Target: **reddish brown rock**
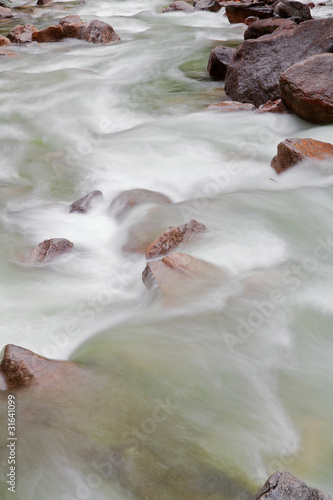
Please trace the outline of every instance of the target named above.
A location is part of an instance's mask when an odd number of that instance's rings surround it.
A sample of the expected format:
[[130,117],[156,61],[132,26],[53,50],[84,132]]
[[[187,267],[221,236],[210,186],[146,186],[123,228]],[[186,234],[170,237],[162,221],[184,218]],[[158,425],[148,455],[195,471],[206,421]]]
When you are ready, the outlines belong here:
[[158,204],[170,204],[171,200],[166,196],[160,192],[152,191],[144,189],[133,189],[131,190],[123,191],[111,202],[109,210],[111,214],[115,216],[117,219],[121,219],[125,217],[132,208],[138,205],[151,203]]
[[266,103],[262,105],[260,105],[256,112],[259,113],[271,112],[272,113],[284,113],[288,112],[288,110],[282,99],[279,99],[275,101],[269,101]]
[[308,486],[303,482],[288,472],[284,471],[278,471],[271,475],[256,496],[256,500],[333,500],[328,494],[320,490]]
[[269,19],[264,19],[253,22],[244,33],[244,40],[260,38],[258,37],[272,33],[277,29],[280,28],[286,29],[291,28],[296,28],[297,26],[295,22],[288,19],[271,18]]
[[209,105],[206,109],[205,111],[209,111],[228,112],[236,112],[253,111],[255,110],[255,106],[253,104],[237,102],[238,101],[225,101],[218,103]]
[[25,43],[32,42],[32,34],[38,31],[36,27],[30,24],[28,24],[23,26],[19,25],[15,27],[8,33],[7,38],[13,43]]
[[328,124],[333,123],[333,54],[328,53],[313,56],[288,68],[281,76],[279,81],[281,95],[288,107],[296,114],[305,120],[320,124]]
[[1,36],[0,37],[0,46],[2,46],[7,45],[11,43],[10,41],[7,37]]
[[279,144],[277,148],[277,155],[272,160],[271,165],[277,172],[279,174],[289,168],[304,160],[324,160],[331,157],[333,158],[333,144],[323,142],[308,138],[304,139],[296,138],[291,139],[287,139]]
[[71,378],[74,376],[78,377],[85,371],[77,365],[73,363],[65,361],[56,361],[48,359],[38,355],[31,351],[14,345],[9,344],[5,346],[1,353],[0,374],[2,379],[1,390],[9,390],[22,389],[34,385],[54,385],[58,383],[63,384],[67,377]]
[[298,22],[306,21],[312,19],[312,18],[309,6],[298,1],[290,0],[280,0],[275,6],[274,10],[274,14],[282,18],[296,18]]
[[222,7],[218,1],[216,0],[200,0],[193,3],[195,10],[201,10],[214,12],[218,12]]
[[93,206],[93,205],[97,203],[103,199],[103,195],[101,191],[99,190],[95,190],[91,192],[72,203],[69,208],[70,208],[69,213],[75,212],[84,213],[90,210]]
[[237,2],[226,5],[226,14],[230,23],[244,23],[247,18],[251,16],[255,16],[261,19],[272,17],[273,13],[273,7],[266,5],[262,2],[254,3],[249,2],[245,3],[235,3]]
[[11,18],[13,17],[12,9],[4,7],[0,6],[0,19]]
[[68,15],[63,18],[59,21],[59,25],[62,26],[63,30],[63,34],[64,38],[77,38],[79,33],[80,28],[83,26],[83,23],[79,16],[75,15]]
[[104,22],[98,20],[94,20],[87,25],[83,25],[79,30],[78,38],[93,43],[99,43],[104,44],[120,40],[120,37],[118,35],[110,25]]
[[64,37],[63,32],[63,28],[59,24],[57,25],[53,25],[46,28],[40,31],[34,32],[32,35],[32,40],[41,43],[57,42],[62,40]]
[[219,45],[214,48],[211,52],[209,58],[207,69],[208,72],[211,77],[216,80],[224,80],[226,73],[228,65],[232,58],[236,49]]
[[39,6],[43,6],[48,5],[46,6],[53,5],[53,0],[37,0],[37,5]]
[[171,4],[166,8],[162,11],[164,13],[177,11],[192,12],[194,11],[194,7],[185,1],[180,0]]
[[171,227],[166,231],[153,240],[147,249],[145,254],[147,259],[149,259],[163,255],[166,255],[176,249],[179,245],[195,238],[199,234],[207,231],[206,226],[194,220],[192,220],[185,224]]
[[45,263],[50,261],[58,257],[66,254],[70,252],[73,247],[73,243],[66,239],[60,238],[52,238],[54,239],[45,240],[32,250],[31,254],[27,260],[31,263]]
[[281,98],[279,84],[280,75],[295,63],[300,62],[313,55],[331,51],[333,35],[333,18],[306,21],[293,29],[277,30],[272,34],[252,40],[247,40],[237,49],[233,58],[228,65],[225,81],[225,90],[230,99],[247,103],[251,103],[258,107],[270,100],[274,101]]

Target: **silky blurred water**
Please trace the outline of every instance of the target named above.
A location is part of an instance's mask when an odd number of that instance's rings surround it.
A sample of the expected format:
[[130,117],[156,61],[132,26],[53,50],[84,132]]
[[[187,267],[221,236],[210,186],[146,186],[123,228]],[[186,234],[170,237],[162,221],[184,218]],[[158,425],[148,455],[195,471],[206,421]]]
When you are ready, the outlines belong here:
[[[165,1],[127,0],[111,2],[92,0],[82,5],[58,4],[58,9],[39,9],[30,15],[37,28],[54,23],[67,13],[79,14],[84,21],[99,19],[111,23],[123,41],[101,47],[76,40],[14,48],[18,58],[1,58],[0,99],[1,124],[0,233],[1,345],[16,344],[53,359],[71,359],[90,367],[102,381],[74,394],[21,396],[18,454],[18,500],[115,499],[140,498],[157,500],[187,498],[181,489],[172,490],[176,472],[161,478],[162,470],[176,469],[191,477],[204,470],[199,498],[205,498],[212,471],[219,471],[252,493],[276,470],[288,470],[306,482],[333,494],[332,317],[333,189],[332,162],[299,165],[279,177],[269,165],[278,143],[288,137],[308,137],[332,143],[333,126],[315,126],[290,115],[203,112],[209,104],[226,99],[223,83],[209,80],[206,70],[210,50],[219,43],[235,46],[242,41],[245,25],[230,25],[222,12],[162,13]],[[131,226],[152,221],[162,227],[186,222],[193,218],[206,225],[210,231],[181,250],[223,269],[227,277],[220,287],[171,303],[151,296],[142,283],[141,275],[146,263],[143,255],[126,253],[122,249]],[[139,455],[126,462],[126,481],[99,474],[99,483],[86,484],[95,464],[107,450],[120,449],[130,429],[141,427],[144,416],[150,415],[156,398],[170,400],[173,410],[166,421],[144,439]],[[174,204],[169,206],[140,205],[120,223],[107,210],[112,199],[123,190],[134,188],[158,190],[169,196]],[[55,237],[67,238],[75,244],[75,252],[43,267],[24,265],[20,256],[43,240]],[[68,213],[69,204],[95,188],[104,193],[104,201],[87,214]],[[332,15],[332,2],[313,11],[318,17]],[[217,498],[249,498],[246,493],[221,493]],[[3,417],[7,398],[1,396]],[[6,449],[1,463],[6,471]]]

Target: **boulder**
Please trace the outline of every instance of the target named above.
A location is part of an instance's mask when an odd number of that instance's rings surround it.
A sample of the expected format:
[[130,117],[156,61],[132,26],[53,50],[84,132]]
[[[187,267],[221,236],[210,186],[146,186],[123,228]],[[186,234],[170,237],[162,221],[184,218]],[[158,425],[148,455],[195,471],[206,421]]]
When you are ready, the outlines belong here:
[[63,384],[67,377],[71,379],[74,376],[81,377],[84,370],[74,363],[65,361],[54,361],[38,355],[27,349],[10,344],[5,346],[0,355],[0,360],[1,390],[11,390],[22,389],[34,385],[46,386],[47,385],[54,385],[57,383]]
[[323,142],[308,138],[304,139],[296,138],[291,139],[287,139],[280,143],[277,148],[277,155],[272,160],[271,165],[276,171],[279,174],[289,168],[304,160],[310,159],[311,160],[324,160],[331,157],[333,158],[333,144]]
[[275,101],[269,101],[266,103],[262,105],[260,105],[256,112],[259,113],[271,112],[272,113],[284,113],[288,112],[288,110],[284,103],[282,99],[279,99]]
[[298,1],[290,0],[280,0],[276,5],[274,9],[274,15],[278,16],[281,18],[297,18],[299,23],[305,21],[312,19],[311,12],[309,6]]
[[326,124],[333,123],[333,54],[328,53],[313,56],[288,68],[280,77],[279,83],[281,96],[289,108],[300,117],[308,121],[320,124]]
[[177,226],[173,226],[156,238],[152,242],[147,249],[145,255],[148,260],[162,255],[166,255],[170,253],[181,244],[193,239],[199,234],[207,231],[206,226],[194,220],[192,220],[185,224]]
[[80,28],[83,26],[83,23],[79,16],[75,15],[68,15],[63,18],[59,21],[59,25],[62,26],[64,39],[65,38],[77,38],[79,33]]
[[253,111],[255,110],[255,106],[253,104],[237,102],[238,101],[223,101],[223,102],[212,104],[208,106],[205,110],[206,111],[230,112],[236,112]]
[[19,25],[15,27],[8,33],[7,38],[13,43],[25,43],[32,42],[32,34],[38,31],[36,27],[30,24],[28,24],[23,26]]
[[177,1],[171,4],[166,8],[162,11],[164,13],[177,11],[192,12],[194,11],[194,7],[188,3],[184,1],[180,0],[181,1]]
[[101,191],[99,190],[95,190],[77,200],[70,205],[69,210],[70,213],[75,212],[84,213],[90,210],[94,204],[103,199],[103,195]]
[[269,477],[265,484],[257,494],[255,500],[333,500],[328,494],[320,490],[308,486],[303,482],[288,472],[284,471],[277,471]]
[[222,7],[218,1],[216,0],[200,0],[192,3],[196,11],[199,10],[209,11],[214,12],[218,12]]
[[296,23],[288,19],[271,18],[269,19],[263,19],[256,21],[252,22],[247,29],[244,34],[244,39],[246,40],[251,39],[255,39],[268,34],[273,33],[276,29],[281,28],[287,29],[290,28],[296,28]]
[[4,7],[0,6],[0,19],[11,18],[13,17],[12,9]]
[[232,58],[236,49],[219,45],[214,48],[211,52],[209,58],[207,69],[208,72],[211,77],[216,80],[224,80],[225,78],[226,72],[228,65]]
[[284,29],[254,40],[247,40],[240,45],[229,64],[226,74],[225,83],[225,90],[230,99],[253,104],[257,107],[269,100],[275,101],[280,98],[279,79],[281,74],[294,64],[300,62],[313,55],[332,51],[333,35],[333,18],[306,21],[293,29]]
[[118,219],[123,219],[129,212],[132,208],[138,205],[150,203],[159,204],[170,204],[171,200],[166,196],[160,192],[152,191],[144,189],[132,189],[121,192],[111,203],[109,209],[110,213]]
[[97,20],[93,20],[87,25],[85,24],[79,28],[78,38],[93,43],[99,43],[104,44],[120,40],[119,36],[109,24],[102,21]]
[[60,24],[56,25],[53,25],[46,28],[42,30],[32,33],[32,40],[41,43],[56,42],[61,41],[64,37],[63,30],[62,26]]
[[247,18],[251,16],[255,16],[261,19],[272,17],[273,13],[273,7],[266,5],[264,2],[252,3],[253,2],[239,3],[236,2],[228,4],[225,8],[227,17],[230,23],[244,23]]
[[50,261],[71,251],[73,247],[73,243],[66,239],[60,238],[52,238],[54,239],[45,240],[33,249],[28,259],[28,262],[33,263],[45,263]]
[[11,43],[10,41],[7,37],[1,36],[0,37],[0,46],[2,46],[7,45]]

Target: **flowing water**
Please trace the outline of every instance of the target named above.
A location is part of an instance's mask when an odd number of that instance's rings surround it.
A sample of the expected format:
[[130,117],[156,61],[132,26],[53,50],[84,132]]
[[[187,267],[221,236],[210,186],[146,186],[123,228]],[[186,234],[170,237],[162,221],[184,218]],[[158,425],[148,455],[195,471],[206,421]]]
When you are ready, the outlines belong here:
[[[59,4],[57,9],[40,9],[22,20],[43,28],[68,13],[78,14],[85,22],[97,18],[110,23],[123,41],[102,47],[75,40],[14,49],[18,57],[1,59],[0,98],[1,175],[0,194],[1,344],[17,344],[54,359],[72,359],[91,369],[92,380],[72,388],[50,395],[34,391],[18,396],[17,500],[147,499],[160,500],[215,498],[248,499],[274,470],[289,470],[307,483],[333,493],[333,366],[332,362],[333,242],[333,189],[332,162],[299,165],[279,177],[269,165],[278,143],[288,137],[308,137],[332,143],[333,126],[315,126],[290,115],[203,112],[209,104],[226,99],[222,82],[212,82],[205,73],[210,50],[219,43],[235,46],[242,41],[245,25],[230,25],[222,12],[162,13],[165,1],[129,0],[111,1],[91,0],[83,5]],[[141,224],[166,227],[193,219],[205,224],[210,231],[182,250],[224,270],[226,277],[220,287],[170,302],[151,295],[141,281],[146,258],[122,251],[130,226]],[[174,204],[169,206],[141,205],[120,223],[107,211],[111,200],[123,190],[133,188],[157,189],[170,197]],[[20,255],[46,238],[69,238],[77,250],[67,257],[37,268],[23,263]],[[70,203],[93,189],[103,190],[104,202],[85,215],[67,212]],[[12,498],[4,479],[7,470],[6,423],[7,394],[1,396],[2,498]],[[313,11],[318,16],[333,15],[332,3]]]

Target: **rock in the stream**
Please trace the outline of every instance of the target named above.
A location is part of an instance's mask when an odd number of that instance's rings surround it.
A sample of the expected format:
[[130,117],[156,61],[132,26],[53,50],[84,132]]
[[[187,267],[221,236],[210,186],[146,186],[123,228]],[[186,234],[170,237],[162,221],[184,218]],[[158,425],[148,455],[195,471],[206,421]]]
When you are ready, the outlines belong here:
[[64,38],[77,38],[79,33],[80,28],[83,26],[83,23],[79,16],[75,15],[68,15],[63,18],[59,21],[59,25],[61,25],[63,30],[63,34]]
[[7,45],[11,43],[10,41],[7,37],[1,36],[0,37],[0,46],[2,46]]
[[223,101],[223,102],[212,104],[208,106],[205,110],[206,111],[216,111],[225,113],[232,112],[236,112],[253,111],[255,110],[255,106],[253,104],[237,102],[238,101]]
[[192,12],[194,11],[194,7],[185,1],[180,0],[171,4],[166,8],[162,11],[164,13],[177,11]]
[[171,252],[181,244],[193,239],[199,234],[207,231],[206,226],[194,220],[192,220],[187,223],[182,225],[169,227],[169,229],[152,241],[152,242],[147,249],[145,255],[148,260],[162,255],[166,255]]
[[45,240],[32,250],[29,257],[27,261],[31,263],[45,263],[70,252],[73,248],[73,243],[66,239],[60,238],[52,238],[54,239]]
[[32,40],[41,43],[57,42],[62,40],[64,37],[63,30],[62,26],[59,24],[57,25],[53,25],[46,28],[42,30],[32,33]]
[[95,190],[77,200],[70,205],[69,210],[70,213],[75,212],[84,213],[90,210],[95,203],[97,203],[102,200],[103,196],[102,192],[99,190]]
[[8,33],[7,38],[13,43],[24,43],[33,42],[32,38],[33,34],[34,33],[38,31],[36,27],[30,24],[28,24],[23,26],[19,25],[15,27]]
[[275,101],[269,101],[266,103],[262,105],[260,105],[256,112],[259,113],[271,112],[272,113],[284,113],[288,112],[288,110],[285,104],[282,99],[279,99]]
[[273,33],[276,29],[281,28],[287,29],[290,28],[296,28],[297,26],[295,22],[291,20],[287,19],[273,18],[263,19],[252,22],[247,29],[244,34],[244,40],[255,39],[268,34]]
[[0,51],[0,56],[15,57],[17,57],[17,54],[13,52],[4,50]]
[[11,18],[13,17],[12,9],[4,7],[0,6],[0,19]]
[[255,16],[261,19],[270,18],[273,14],[273,8],[267,5],[263,2],[253,3],[252,2],[240,3],[235,2],[226,5],[226,14],[230,23],[244,23],[247,18],[251,16]]
[[332,498],[326,493],[320,490],[308,486],[303,482],[288,472],[284,471],[277,471],[269,477],[265,484],[257,494],[256,496],[256,500],[332,500]]
[[113,28],[109,24],[102,21],[97,20],[93,20],[87,25],[85,24],[79,29],[78,38],[93,43],[99,43],[104,44],[120,40],[120,38]]
[[54,361],[38,355],[27,349],[10,344],[5,346],[0,355],[0,390],[12,390],[25,388],[32,385],[54,385],[58,383],[64,385],[66,378],[80,377],[84,370],[77,365],[73,363],[65,361]]
[[118,219],[123,219],[129,212],[132,208],[138,205],[151,203],[154,204],[172,204],[171,200],[165,195],[159,192],[143,189],[132,189],[121,192],[111,203],[109,209],[111,214],[115,216]]
[[201,0],[193,2],[194,7],[196,11],[199,10],[209,11],[214,12],[218,12],[222,7],[218,1],[216,0]]
[[276,5],[274,9],[274,14],[282,18],[297,18],[298,22],[306,21],[312,19],[310,8],[305,4],[301,2],[292,0],[280,0]]
[[37,4],[38,6],[53,5],[53,0],[37,0]]
[[333,18],[305,21],[295,28],[277,30],[270,35],[246,41],[237,49],[233,58],[228,65],[225,81],[225,90],[230,99],[253,104],[257,107],[269,100],[273,101],[280,98],[279,79],[281,74],[294,64],[302,61],[313,55],[332,51],[333,35]]
[[207,68],[208,73],[213,79],[220,80],[224,80],[226,73],[228,65],[232,58],[236,49],[219,45],[217,46],[211,51]]
[[308,121],[320,124],[326,124],[333,123],[333,54],[326,53],[313,56],[288,68],[280,77],[280,91],[283,99],[291,110],[300,117]]
[[323,142],[308,138],[304,139],[296,138],[291,139],[287,139],[280,143],[277,148],[277,155],[272,160],[271,165],[276,171],[279,174],[289,168],[304,160],[323,160],[333,157],[333,145],[329,143]]

